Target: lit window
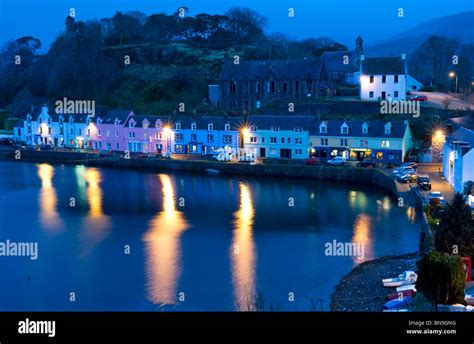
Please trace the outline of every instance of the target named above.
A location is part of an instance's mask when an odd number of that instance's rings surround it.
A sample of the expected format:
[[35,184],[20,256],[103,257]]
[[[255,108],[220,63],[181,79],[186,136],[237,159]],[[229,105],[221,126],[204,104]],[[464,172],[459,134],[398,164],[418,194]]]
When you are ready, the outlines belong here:
[[196,123],[192,123],[191,126],[191,130],[196,130]]

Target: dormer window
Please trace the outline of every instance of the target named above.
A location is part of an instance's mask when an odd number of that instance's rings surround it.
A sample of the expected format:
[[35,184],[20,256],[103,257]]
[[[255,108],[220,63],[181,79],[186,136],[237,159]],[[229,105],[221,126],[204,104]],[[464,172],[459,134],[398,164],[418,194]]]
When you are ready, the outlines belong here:
[[31,123],[31,117],[29,114],[27,117],[27,122],[30,123]]
[[61,117],[59,117],[59,124],[62,125],[63,123],[63,118]]
[[51,124],[51,118],[48,118],[48,124]]
[[161,129],[163,125],[163,123],[159,120],[157,120],[155,124],[156,129]]
[[101,118],[98,118],[97,120],[97,124],[99,125],[103,124],[101,123],[103,122]]
[[135,126],[135,122],[134,121],[130,121],[129,123],[129,127],[132,128],[136,127]]
[[38,119],[38,123],[41,124],[42,123],[42,119],[40,116]]
[[257,127],[255,126],[250,126],[250,130],[251,132],[255,132],[257,129]]
[[365,123],[362,125],[362,132],[363,134],[367,134],[368,132],[368,125],[369,124]]
[[179,122],[178,123],[177,122],[175,126],[176,130],[181,130],[181,123]]
[[88,116],[86,119],[86,124],[89,125],[91,120],[90,119]]
[[226,131],[230,131],[230,124],[226,123],[228,124],[225,124],[225,126],[224,130]]
[[391,124],[389,121],[386,125],[385,123],[385,134],[391,134]]
[[208,125],[208,131],[213,131],[213,125],[214,124],[210,123]]
[[320,129],[320,133],[325,134],[327,133],[327,125],[324,123],[322,123],[319,128]]
[[195,122],[191,124],[191,130],[195,131],[197,126]]
[[115,119],[115,123],[114,123],[116,127],[118,127],[120,123],[121,122],[117,119]]
[[273,126],[272,129],[273,132],[278,132],[280,128],[277,126]]
[[303,128],[301,127],[296,127],[295,126],[294,131],[299,133],[303,132]]
[[348,134],[349,130],[349,128],[347,124],[347,123],[344,122],[342,126],[341,127],[341,134]]

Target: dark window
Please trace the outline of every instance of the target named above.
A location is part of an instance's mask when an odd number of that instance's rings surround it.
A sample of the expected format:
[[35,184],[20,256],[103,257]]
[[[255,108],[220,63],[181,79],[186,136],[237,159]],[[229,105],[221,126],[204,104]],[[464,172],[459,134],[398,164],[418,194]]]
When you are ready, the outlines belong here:
[[374,97],[374,92],[372,91],[369,92],[369,97],[372,98]]
[[398,75],[394,75],[394,83],[398,83],[398,78],[400,77]]
[[261,92],[261,86],[260,82],[257,82],[256,85],[256,93],[260,94]]
[[382,75],[382,83],[386,83],[386,76],[384,75]]
[[230,81],[230,94],[234,94],[236,91],[236,85],[235,81]]
[[271,93],[275,93],[275,81],[270,81],[270,91]]
[[308,79],[306,82],[307,87],[307,91],[310,93],[312,90],[312,80]]
[[298,93],[299,93],[299,81],[295,81],[295,92]]
[[374,83],[374,76],[370,76],[370,83]]
[[394,91],[394,97],[397,98],[398,98],[398,93],[399,95],[398,91]]
[[285,80],[283,83],[283,93],[286,94],[287,92],[287,83]]

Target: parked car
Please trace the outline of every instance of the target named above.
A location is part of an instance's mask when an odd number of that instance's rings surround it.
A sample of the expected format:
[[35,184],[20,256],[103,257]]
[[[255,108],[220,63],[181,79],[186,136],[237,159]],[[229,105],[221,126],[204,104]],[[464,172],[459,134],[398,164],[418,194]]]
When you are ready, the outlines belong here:
[[308,159],[304,160],[304,164],[307,165],[317,165],[319,163],[319,159],[316,157],[311,157]]
[[428,101],[428,97],[425,95],[416,95],[410,98],[411,101],[420,101],[425,102],[423,101]]
[[251,162],[249,163],[255,162],[255,155],[247,152],[239,156],[239,162]]
[[13,140],[8,138],[1,138],[0,141],[0,145],[7,146],[12,146],[13,144]]
[[358,161],[356,165],[358,167],[375,167],[375,162],[374,162],[370,160],[365,159],[361,161]]
[[395,176],[398,176],[403,175],[409,173],[416,173],[416,170],[410,167],[406,167],[402,168],[396,169],[391,173]]
[[418,184],[422,190],[431,190],[431,188],[430,177],[427,175],[418,175]]
[[327,161],[327,162],[329,165],[333,165],[338,166],[345,165],[346,161],[346,158],[338,156],[339,157],[335,157]]
[[400,168],[409,167],[414,168],[412,169],[417,169],[417,163],[415,162],[405,162],[400,165]]
[[434,192],[430,192],[428,196],[428,201],[430,205],[439,202],[440,205],[442,205],[446,204],[446,202],[441,192],[437,191],[432,191]]
[[48,144],[44,144],[46,145],[42,145],[38,146],[38,150],[41,151],[53,151],[53,146]]
[[397,177],[397,179],[399,182],[406,183],[414,183],[416,182],[418,177],[416,173],[407,173],[407,174],[400,176]]

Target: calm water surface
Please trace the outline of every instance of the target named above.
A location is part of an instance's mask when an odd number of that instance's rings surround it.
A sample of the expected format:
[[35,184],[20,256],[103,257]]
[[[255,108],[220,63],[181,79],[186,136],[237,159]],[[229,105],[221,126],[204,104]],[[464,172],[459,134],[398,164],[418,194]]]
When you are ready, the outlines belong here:
[[[101,169],[79,166],[0,162],[0,241],[37,242],[39,249],[37,261],[26,257],[0,257],[0,310],[104,310],[178,310],[254,310],[256,302],[266,309],[295,310],[328,310],[332,293],[340,278],[362,261],[386,255],[413,252],[418,249],[419,225],[412,209],[399,208],[394,201],[383,192],[367,186],[319,181],[175,173],[156,174],[125,170]],[[325,256],[325,243],[334,241],[364,243],[364,260],[351,256]],[[70,293],[75,293],[75,302],[70,301]]]

